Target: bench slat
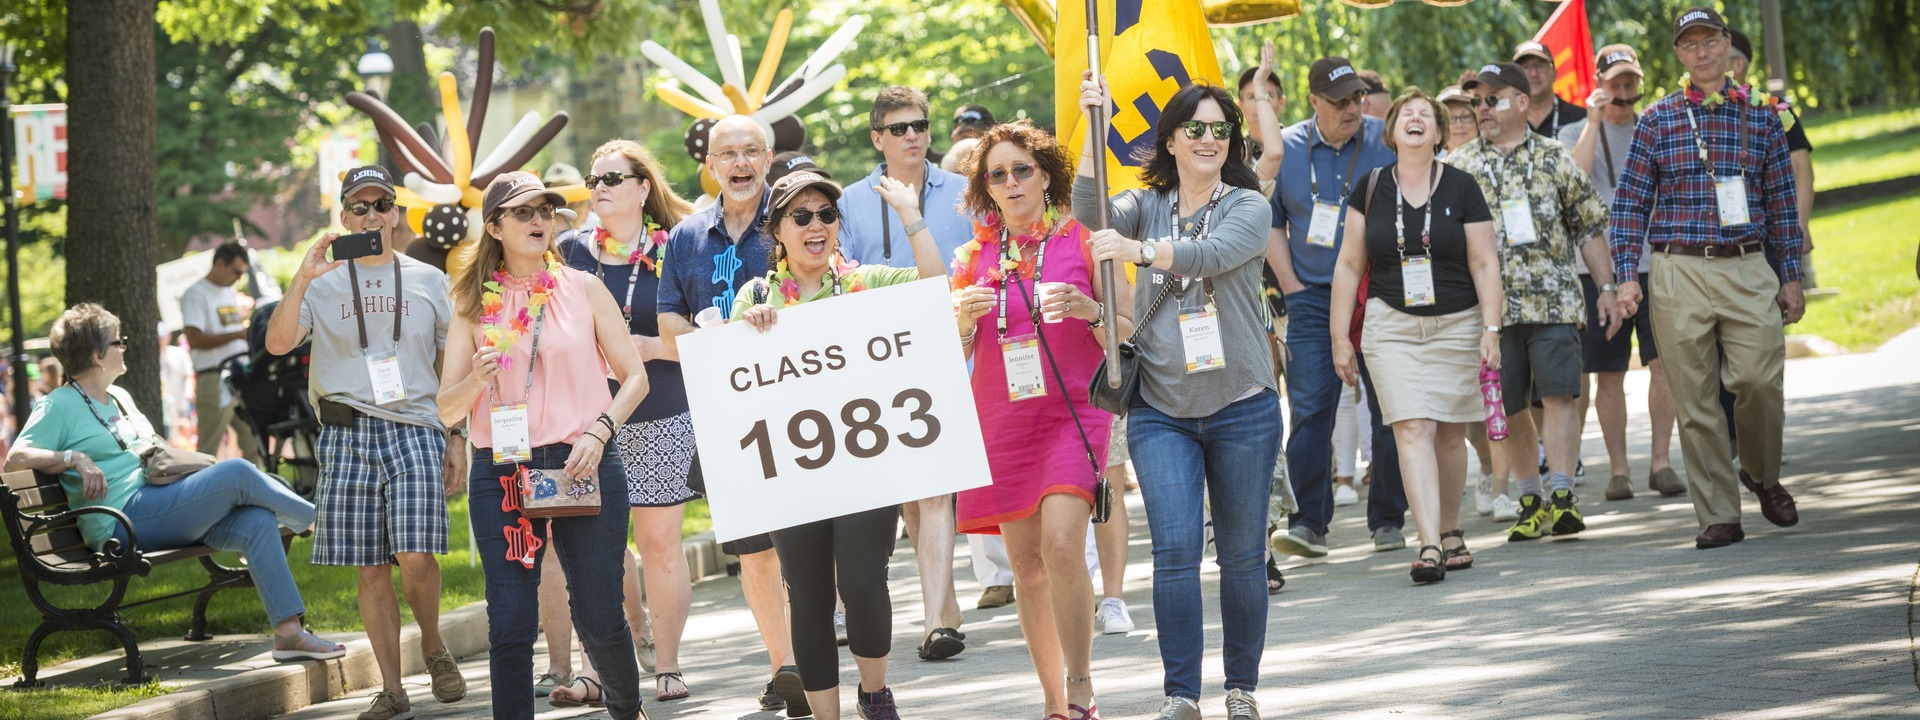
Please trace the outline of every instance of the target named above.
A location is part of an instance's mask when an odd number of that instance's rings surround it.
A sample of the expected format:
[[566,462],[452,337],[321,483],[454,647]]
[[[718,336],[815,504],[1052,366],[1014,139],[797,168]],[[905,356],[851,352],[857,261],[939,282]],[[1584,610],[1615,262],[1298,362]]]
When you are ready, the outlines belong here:
[[0,476],[0,482],[4,482],[7,487],[16,491],[27,488],[39,486],[43,484],[36,473],[31,470],[23,470],[6,473]]
[[30,545],[35,556],[56,555],[76,549],[81,550],[83,555],[90,552],[76,526],[68,523],[49,532],[35,535],[30,538]]

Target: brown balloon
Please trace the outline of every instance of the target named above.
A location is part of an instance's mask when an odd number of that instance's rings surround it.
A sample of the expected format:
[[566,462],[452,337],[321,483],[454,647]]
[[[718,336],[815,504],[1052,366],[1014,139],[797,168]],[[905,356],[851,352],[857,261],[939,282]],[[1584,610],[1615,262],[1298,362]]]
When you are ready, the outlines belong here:
[[478,61],[476,67],[476,75],[467,122],[467,134],[470,146],[469,153],[477,158],[482,129],[489,103],[495,65],[494,48],[494,35],[491,27],[484,27],[481,31],[478,40]]
[[419,170],[424,171],[433,181],[445,184],[453,184],[453,173],[437,152],[430,148],[427,143],[392,110],[382,102],[364,93],[354,91],[345,95],[347,104],[367,114],[382,132],[392,135],[400,145],[413,154],[413,159],[421,166]]
[[498,169],[484,176],[475,175],[471,184],[478,188],[484,188],[499,174],[516,170],[524,166],[553,139],[567,124],[569,117],[565,111],[554,114],[533,136]]
[[391,162],[400,170],[403,178],[405,174],[420,172],[418,168],[411,162],[407,153],[403,152],[395,139],[388,132],[376,125],[377,136]]

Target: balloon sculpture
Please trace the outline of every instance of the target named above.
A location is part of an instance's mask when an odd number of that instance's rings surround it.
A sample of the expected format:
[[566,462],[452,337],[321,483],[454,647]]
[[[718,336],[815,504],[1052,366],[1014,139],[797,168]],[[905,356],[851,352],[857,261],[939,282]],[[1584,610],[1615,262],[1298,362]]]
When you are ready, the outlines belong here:
[[[800,150],[806,142],[806,132],[795,113],[838,83],[847,74],[844,65],[829,65],[849,45],[868,19],[862,15],[851,17],[778,86],[771,86],[793,22],[793,10],[784,8],[777,16],[766,50],[750,85],[745,78],[739,38],[727,32],[716,0],[701,0],[700,5],[723,82],[717,83],[662,46],[650,40],[642,44],[642,55],[666,69],[693,93],[672,85],[659,85],[654,92],[663,102],[696,118],[685,135],[685,148],[697,163],[705,160],[708,131],[715,121],[732,114],[747,115],[759,122],[773,143],[774,151]],[[718,194],[717,182],[702,172],[701,185],[709,196]]]
[[[378,98],[359,92],[347,93],[346,103],[370,117],[391,162],[401,171],[404,186],[396,189],[396,204],[407,208],[407,222],[413,231],[440,249],[451,250],[481,224],[477,214],[485,187],[500,173],[521,169],[567,125],[568,114],[558,111],[542,125],[538,112],[527,112],[501,142],[476,165],[476,158],[491,91],[495,63],[493,29],[484,27],[479,36],[477,71],[470,110],[463,124],[453,73],[442,73],[437,80],[446,132],[445,145],[437,147],[431,126],[423,122],[417,131]],[[590,192],[580,184],[553,188],[571,202],[585,200]]]

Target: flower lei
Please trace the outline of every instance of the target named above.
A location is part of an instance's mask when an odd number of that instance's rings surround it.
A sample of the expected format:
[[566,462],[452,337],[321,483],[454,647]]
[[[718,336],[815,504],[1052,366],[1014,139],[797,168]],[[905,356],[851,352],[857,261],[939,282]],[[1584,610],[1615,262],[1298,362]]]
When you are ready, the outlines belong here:
[[644,219],[646,230],[644,237],[648,238],[651,249],[644,247],[637,247],[629,251],[624,242],[614,238],[604,226],[594,227],[593,236],[603,253],[617,257],[626,256],[630,264],[639,264],[654,272],[657,279],[662,273],[667,234],[660,226],[649,217]]
[[502,296],[504,285],[512,281],[503,265],[493,273],[492,280],[483,284],[487,291],[482,294],[482,333],[488,346],[501,351],[500,365],[503,371],[511,368],[511,359],[508,355],[512,348],[541,315],[558,281],[561,264],[551,252],[545,256],[547,267],[531,279],[532,285],[527,303],[510,321],[503,323],[504,304]]
[[[1035,258],[1026,255],[1017,239],[1012,242],[1007,255],[986,270],[986,277],[975,280],[977,256],[989,239],[997,244],[1003,220],[998,213],[991,213],[976,229],[975,237],[956,250],[951,285],[956,292],[972,285],[994,287],[1004,282],[1008,274],[1017,269],[1022,275],[1031,276]],[[1025,236],[1036,238],[1058,223],[1059,210],[1049,207],[1039,224]]]
[[[839,283],[842,293],[852,293],[866,289],[858,276],[854,271],[859,265],[845,260],[837,253],[831,257],[826,280],[828,284]],[[800,288],[785,258],[778,262],[769,282],[778,288],[787,306],[798,305],[801,301]]]
[[1770,93],[1755,93],[1750,84],[1735,84],[1723,91],[1709,95],[1692,84],[1689,76],[1683,75],[1681,83],[1684,88],[1687,101],[1705,107],[1715,107],[1730,102],[1737,105],[1745,105],[1783,113],[1791,109],[1791,103]]

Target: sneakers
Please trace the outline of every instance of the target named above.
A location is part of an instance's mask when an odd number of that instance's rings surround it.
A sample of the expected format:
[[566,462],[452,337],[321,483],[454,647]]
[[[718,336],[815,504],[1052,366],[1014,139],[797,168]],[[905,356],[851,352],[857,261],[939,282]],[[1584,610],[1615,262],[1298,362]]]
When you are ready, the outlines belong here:
[[1002,607],[1015,602],[1014,588],[1009,585],[986,587],[976,605],[976,609],[988,609]]
[[1233,689],[1228,692],[1225,702],[1228,720],[1260,720],[1257,700],[1247,691],[1239,689]]
[[787,707],[786,701],[778,696],[774,689],[773,682],[770,681],[763,686],[763,691],[758,698],[758,702],[762,711],[769,712],[782,710]]
[[858,716],[864,720],[900,720],[890,688],[885,688],[875,693],[870,694],[859,690],[856,685],[857,707]]
[[1586,529],[1583,516],[1577,509],[1577,497],[1568,490],[1556,490],[1551,495],[1552,535],[1569,535],[1578,533]]
[[1190,699],[1174,696],[1167,696],[1155,720],[1201,720],[1201,714],[1196,702]]
[[1407,545],[1401,528],[1392,526],[1383,526],[1374,530],[1372,534],[1375,552],[1385,552],[1403,549]]
[[406,695],[381,690],[374,695],[370,708],[357,716],[357,720],[410,720],[415,716],[411,710],[410,701]]
[[1359,502],[1359,497],[1357,492],[1351,485],[1336,484],[1333,493],[1335,507],[1353,506]]
[[1486,516],[1493,513],[1495,497],[1493,493],[1493,479],[1491,475],[1484,474],[1477,480],[1475,496],[1475,508],[1479,515]]
[[1518,505],[1509,495],[1501,494],[1492,500],[1492,518],[1497,522],[1511,522],[1519,519],[1519,510]]
[[1313,558],[1325,557],[1328,552],[1324,533],[1313,533],[1304,526],[1290,528],[1287,532],[1274,535],[1270,543],[1275,553],[1286,555]]
[[442,650],[426,657],[427,670],[429,674],[432,693],[436,700],[443,703],[452,703],[464,699],[467,693],[467,684],[451,654],[446,649]]
[[1605,491],[1604,496],[1608,501],[1618,501],[1632,499],[1634,494],[1630,477],[1623,475],[1615,475],[1610,478],[1608,486]]
[[641,669],[646,673],[656,673],[657,655],[657,648],[655,642],[652,638],[645,638],[639,642],[636,648],[636,656]]
[[1122,598],[1108,597],[1101,600],[1097,612],[1102,634],[1125,634],[1134,630],[1136,626],[1130,615],[1126,604]]
[[787,718],[801,718],[811,716],[813,712],[805,695],[803,682],[796,665],[788,665],[780,668],[768,685],[768,689],[775,694],[785,707]]
[[1520,521],[1509,530],[1509,541],[1522,541],[1540,538],[1550,533],[1553,522],[1552,516],[1538,495],[1529,494],[1521,496],[1518,512]]

